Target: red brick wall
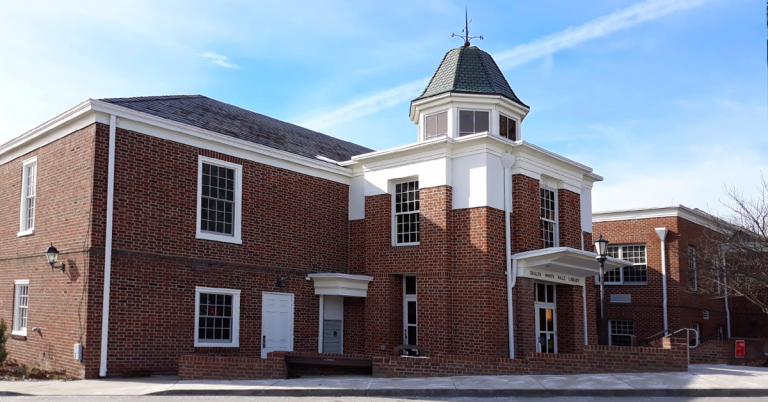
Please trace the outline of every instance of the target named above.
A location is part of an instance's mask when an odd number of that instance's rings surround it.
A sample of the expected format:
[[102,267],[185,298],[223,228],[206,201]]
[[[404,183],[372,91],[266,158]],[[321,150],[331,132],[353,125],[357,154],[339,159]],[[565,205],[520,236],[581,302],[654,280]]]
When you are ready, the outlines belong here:
[[762,339],[745,339],[745,358],[735,358],[735,339],[733,340],[707,340],[703,342],[697,347],[690,350],[691,364],[732,364],[737,365],[741,364],[754,365],[764,364],[768,359],[764,354],[767,341]]
[[562,247],[570,247],[576,249],[581,249],[582,242],[580,194],[564,189],[559,189],[557,195],[558,207],[559,245]]
[[511,221],[512,233],[512,253],[534,250],[542,248],[540,220],[540,181],[521,174],[516,174],[512,176],[512,217]]
[[[99,358],[99,333],[90,326],[102,305],[92,300],[101,296],[100,276],[101,268],[92,248],[103,246],[100,235],[90,231],[102,228],[101,194],[94,192],[103,178],[93,157],[106,145],[96,135],[96,125],[90,125],[0,166],[0,202],[5,206],[0,216],[0,317],[7,322],[9,334],[12,328],[14,300],[14,279],[29,279],[28,337],[12,337],[6,345],[10,358],[29,366],[80,377],[93,373]],[[22,174],[22,162],[34,156],[38,158],[35,234],[18,238]],[[66,264],[66,272],[52,271],[43,254],[51,242],[60,251],[59,262]],[[78,342],[83,344],[84,362],[76,362],[73,357],[73,345]],[[42,329],[39,333],[31,331],[34,326]]]
[[271,352],[266,359],[262,359],[258,356],[220,356],[198,355],[184,355],[179,358],[179,380],[236,380],[259,379],[285,379],[287,372],[285,361],[285,352]]
[[[594,223],[594,233],[600,233],[613,244],[646,244],[648,274],[648,285],[628,285],[606,286],[606,298],[610,299],[610,293],[631,294],[633,301],[629,304],[609,304],[607,311],[608,319],[626,319],[635,321],[635,334],[640,341],[663,330],[663,301],[660,240],[654,229],[660,227],[665,227],[669,230],[666,239],[669,330],[674,330],[698,323],[702,324],[702,336],[715,334],[718,325],[726,325],[724,304],[723,300],[691,292],[688,287],[687,256],[686,252],[688,245],[696,245],[706,229],[685,219],[674,217],[665,217]],[[703,310],[708,310],[710,315],[708,320],[703,319]]]
[[426,359],[388,356],[374,357],[373,377],[431,377],[473,375],[529,375],[552,374],[586,374],[640,372],[662,372],[687,371],[687,357],[684,343],[666,343],[664,348],[611,347],[593,345],[583,346],[579,354],[550,354],[528,353],[525,358],[512,359],[480,356],[459,356],[449,355]]

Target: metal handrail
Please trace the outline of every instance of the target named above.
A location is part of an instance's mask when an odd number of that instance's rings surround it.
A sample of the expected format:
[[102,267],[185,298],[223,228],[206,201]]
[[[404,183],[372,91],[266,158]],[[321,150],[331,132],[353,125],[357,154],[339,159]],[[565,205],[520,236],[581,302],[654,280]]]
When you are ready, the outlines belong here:
[[[700,339],[699,338],[699,331],[693,328],[682,328],[669,334],[663,337],[667,338],[670,337],[682,331],[686,331],[686,338],[689,350],[698,347]],[[695,341],[696,341],[695,345],[691,346],[690,343],[690,333],[692,330],[695,334]]]

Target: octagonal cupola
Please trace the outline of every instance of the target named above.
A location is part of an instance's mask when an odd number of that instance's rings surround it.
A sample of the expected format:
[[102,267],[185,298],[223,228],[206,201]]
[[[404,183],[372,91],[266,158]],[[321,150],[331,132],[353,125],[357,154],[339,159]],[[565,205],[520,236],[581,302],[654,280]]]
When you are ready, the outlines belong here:
[[418,142],[428,141],[445,136],[455,138],[484,133],[498,136],[514,141],[521,140],[521,123],[529,111],[529,107],[518,98],[490,54],[466,42],[463,46],[448,51],[421,95],[411,102],[410,118],[418,127]]

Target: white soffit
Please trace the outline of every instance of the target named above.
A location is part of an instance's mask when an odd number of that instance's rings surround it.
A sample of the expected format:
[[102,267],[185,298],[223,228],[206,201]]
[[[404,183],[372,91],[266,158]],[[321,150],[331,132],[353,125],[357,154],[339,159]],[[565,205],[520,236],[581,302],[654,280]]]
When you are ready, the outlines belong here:
[[[555,247],[518,253],[512,256],[518,263],[518,276],[537,278],[543,280],[559,281],[564,283],[571,282],[576,285],[583,285],[583,281],[576,282],[567,277],[582,278],[599,274],[599,264],[594,253],[567,247]],[[632,265],[632,262],[609,257],[605,262],[605,271],[620,267]],[[557,275],[553,278],[546,273],[566,276],[565,280],[558,280]]]
[[315,295],[326,295],[350,297],[367,297],[368,284],[374,279],[370,276],[344,274],[342,273],[314,273],[307,276],[314,281]]

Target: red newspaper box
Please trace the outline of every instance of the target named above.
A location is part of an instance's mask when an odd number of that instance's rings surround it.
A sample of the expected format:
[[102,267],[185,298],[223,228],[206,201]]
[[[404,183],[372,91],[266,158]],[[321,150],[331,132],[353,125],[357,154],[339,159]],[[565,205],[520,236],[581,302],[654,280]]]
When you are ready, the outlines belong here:
[[744,358],[745,356],[745,341],[743,340],[736,340],[735,343],[735,357],[738,358]]

